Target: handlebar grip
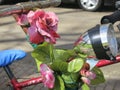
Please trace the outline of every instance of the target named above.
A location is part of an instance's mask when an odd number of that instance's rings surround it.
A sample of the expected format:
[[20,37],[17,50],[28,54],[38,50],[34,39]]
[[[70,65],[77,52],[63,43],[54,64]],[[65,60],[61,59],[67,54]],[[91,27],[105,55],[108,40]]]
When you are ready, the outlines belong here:
[[114,24],[115,22],[120,21],[120,10],[116,10],[113,14],[107,15],[102,17],[101,22],[101,24],[110,23]]

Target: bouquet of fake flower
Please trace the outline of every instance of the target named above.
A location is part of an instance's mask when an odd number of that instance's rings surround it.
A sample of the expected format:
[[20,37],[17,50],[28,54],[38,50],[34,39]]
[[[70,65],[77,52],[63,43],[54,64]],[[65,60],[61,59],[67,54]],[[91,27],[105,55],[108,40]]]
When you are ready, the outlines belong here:
[[87,55],[79,51],[76,46],[72,49],[58,49],[54,47],[55,42],[56,44],[56,39],[60,37],[56,32],[57,30],[58,22],[58,18],[55,13],[51,12],[47,12],[37,9],[39,10],[34,11],[30,11],[27,13],[26,13],[19,15],[18,22],[18,24],[24,26],[28,27],[27,32],[27,38],[31,44],[34,48],[33,53],[32,51],[32,56],[36,61],[38,69],[40,72],[43,79],[42,80],[43,83],[45,87],[49,88],[51,90],[77,90],[80,88],[82,88],[82,90],[90,90],[89,85],[94,85],[102,83],[105,81],[103,74],[99,68],[95,67],[95,64],[92,63],[96,62],[94,58],[87,58]]

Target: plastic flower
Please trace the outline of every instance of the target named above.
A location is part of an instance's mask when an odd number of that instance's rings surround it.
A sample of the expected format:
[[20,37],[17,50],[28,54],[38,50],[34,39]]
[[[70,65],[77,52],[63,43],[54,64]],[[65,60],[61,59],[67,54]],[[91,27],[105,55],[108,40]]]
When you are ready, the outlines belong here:
[[30,24],[30,28],[29,26],[28,31],[27,33],[29,37],[29,41],[35,44],[39,44],[45,42],[43,41],[49,42],[53,44],[57,43],[56,42],[56,38],[57,38],[61,37],[56,33],[58,25],[58,17],[54,14],[56,13],[50,12],[46,12],[42,10],[37,10],[35,11],[29,11],[29,13],[27,14],[21,14],[18,19],[18,24],[21,25],[26,25]]
[[26,14],[21,14],[18,19],[17,23],[20,25],[25,25],[29,24],[28,19]]
[[81,77],[82,81],[87,84],[89,85],[91,81],[89,81],[91,80],[86,77]]
[[52,89],[54,86],[55,79],[53,74],[54,72],[45,64],[41,64],[40,67],[40,72],[44,79],[43,80],[44,85],[47,87]]
[[96,74],[91,71],[87,71],[86,73],[86,77],[87,77],[91,80],[96,78]]
[[[61,89],[64,90],[77,90],[78,86],[80,85],[84,88],[86,88],[86,85],[83,84],[85,84],[89,85],[90,84],[94,81],[94,83],[98,84],[105,81],[103,75],[99,69],[95,68],[94,68],[98,61],[97,59],[88,57],[86,53],[83,53],[86,52],[87,52],[87,48],[83,51],[85,52],[81,52],[81,48],[78,48],[76,45],[75,50],[73,47],[73,50],[61,49],[56,49],[55,50],[54,45],[51,46],[51,44],[54,44],[56,43],[56,39],[60,36],[56,33],[58,25],[58,17],[52,12],[46,12],[42,10],[37,10],[35,11],[30,11],[26,14],[21,14],[18,19],[18,24],[20,25],[24,25],[24,27],[27,27],[27,32],[28,38],[32,45],[36,44],[35,45],[34,49],[35,49],[32,53],[32,57],[36,60],[37,66],[39,66],[41,67],[37,70],[40,70],[42,82],[44,85],[46,87],[52,90],[54,89],[57,90]],[[74,44],[77,45],[78,45],[80,41],[82,41],[83,38],[82,37]],[[48,63],[50,66],[49,68],[47,65]],[[96,69],[96,71],[94,74],[94,69]],[[55,76],[57,80],[55,81]],[[91,79],[96,79],[95,81],[93,80]],[[98,78],[95,76],[98,75]],[[100,79],[99,77],[100,75]]]
[[80,70],[80,73],[81,75],[86,77],[90,79],[95,79],[96,75],[96,74],[91,71],[87,70]]
[[90,67],[88,63],[85,63],[83,67],[80,71],[80,75],[83,76],[81,78],[83,82],[89,85],[90,84],[91,80],[96,78],[96,74],[91,71],[90,72]]
[[91,81],[91,80],[96,78],[96,74],[90,71],[82,70],[80,72],[81,76],[82,74],[81,80],[85,83],[89,85]]
[[[44,42],[40,40],[42,39],[38,40],[40,39],[36,39],[40,37],[36,37],[36,34],[42,36],[43,39],[44,37],[44,41],[45,41],[49,42],[53,44],[56,43],[56,38],[59,38],[59,35],[56,33],[58,24],[58,19],[56,15],[52,12],[45,12],[41,10],[38,10],[34,12],[32,11],[30,11],[27,15],[29,23],[30,21],[30,26],[32,26],[28,29],[28,33],[30,37],[30,41],[33,43],[38,44]],[[35,32],[34,33],[34,34],[31,33]]]

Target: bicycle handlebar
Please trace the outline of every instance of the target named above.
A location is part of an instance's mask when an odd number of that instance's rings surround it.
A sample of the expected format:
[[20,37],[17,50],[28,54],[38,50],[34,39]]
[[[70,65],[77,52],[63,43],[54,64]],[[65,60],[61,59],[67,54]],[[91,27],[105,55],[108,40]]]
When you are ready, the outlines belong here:
[[116,10],[115,12],[109,15],[103,16],[101,20],[101,24],[110,23],[114,24],[115,22],[120,21],[120,10]]
[[12,14],[16,14],[28,11],[34,8],[45,8],[53,6],[54,7],[60,5],[61,1],[62,0],[45,0],[43,1],[35,1],[31,2],[33,1],[27,2],[19,3],[15,5],[12,5],[2,9],[0,9],[0,17],[3,16],[11,15]]

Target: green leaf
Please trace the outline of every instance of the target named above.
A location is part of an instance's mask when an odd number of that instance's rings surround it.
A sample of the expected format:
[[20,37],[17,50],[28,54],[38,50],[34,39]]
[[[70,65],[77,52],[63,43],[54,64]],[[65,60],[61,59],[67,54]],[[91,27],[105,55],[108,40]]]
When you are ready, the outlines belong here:
[[37,71],[40,71],[40,64],[41,64],[43,63],[38,60],[36,58],[35,60],[37,67]]
[[95,67],[91,70],[95,73],[96,73],[96,78],[92,80],[91,79],[91,84],[94,85],[101,84],[99,83],[104,83],[105,81],[105,80],[104,76],[102,72],[99,68]]
[[86,59],[87,58],[87,54],[79,53],[78,52],[79,57],[83,58],[81,59]]
[[57,48],[54,52],[54,54],[55,60],[66,61],[71,57],[76,54],[75,53],[73,50],[58,49]]
[[41,44],[36,47],[32,53],[32,57],[39,61],[44,63],[48,63],[52,62],[54,57],[53,52],[52,53],[53,47],[51,46],[52,45],[46,42],[42,44]]
[[67,73],[68,63],[66,62],[58,61],[54,61],[50,66],[52,70],[57,71],[63,73]]
[[87,84],[83,84],[81,88],[83,89],[81,90],[90,90],[89,86]]
[[58,75],[56,75],[55,80],[55,87],[51,90],[65,90],[64,82],[60,76]]
[[82,67],[84,63],[84,60],[80,58],[77,58],[73,59],[73,60],[69,62],[68,67],[68,72],[70,72],[74,73],[79,71]]
[[81,42],[80,44],[74,47],[74,51],[78,54],[79,54],[79,55],[81,58],[86,59],[88,55],[92,55],[94,53],[92,52],[91,51],[92,47],[91,44],[85,44]]
[[66,74],[62,74],[62,77],[67,86],[72,87],[76,87],[78,85],[77,80],[78,82],[79,74],[77,73],[68,73]]

